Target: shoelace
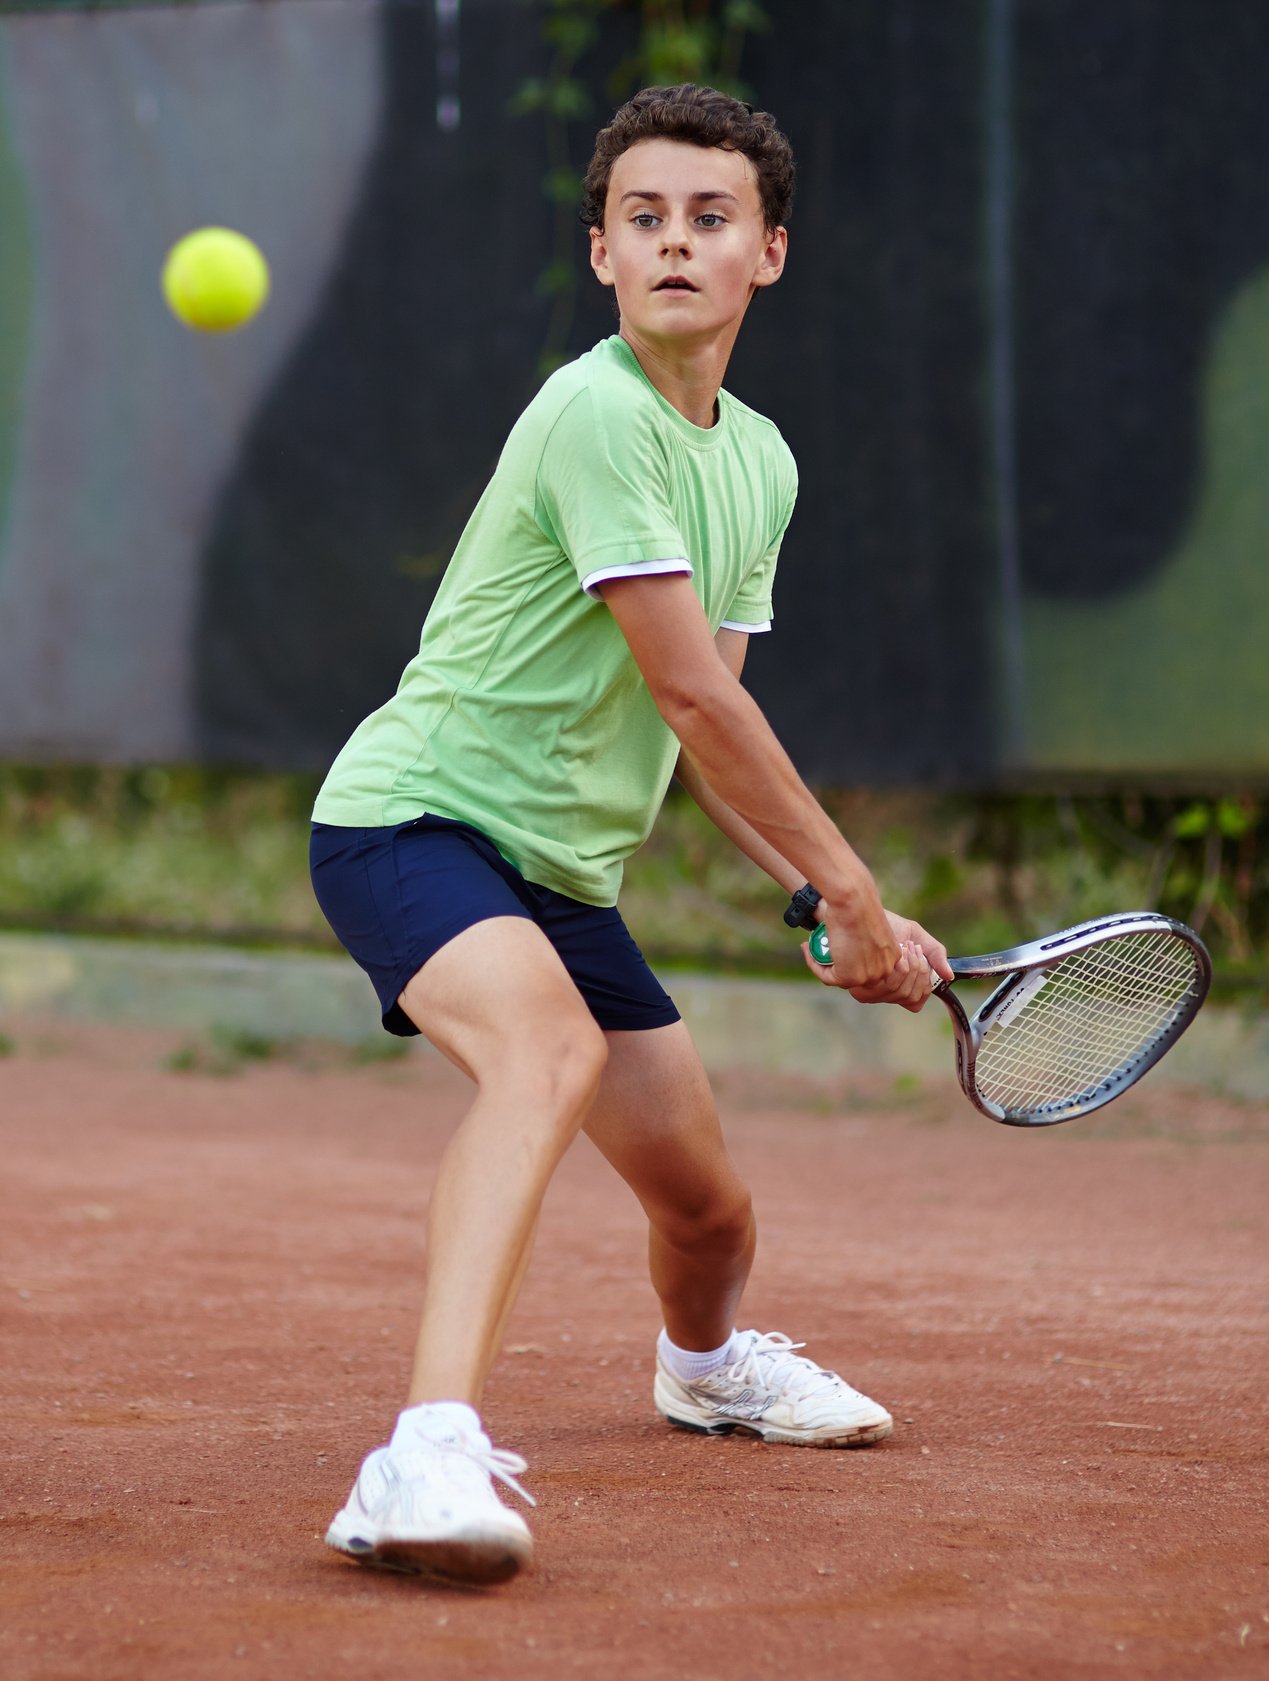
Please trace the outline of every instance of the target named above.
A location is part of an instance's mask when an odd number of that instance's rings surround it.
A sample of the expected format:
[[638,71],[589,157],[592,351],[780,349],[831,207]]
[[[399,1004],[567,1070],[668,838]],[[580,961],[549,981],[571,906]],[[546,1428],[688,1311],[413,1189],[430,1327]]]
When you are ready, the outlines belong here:
[[795,1342],[783,1333],[753,1333],[754,1339],[741,1358],[725,1369],[738,1380],[768,1389],[777,1388],[794,1378],[802,1395],[811,1396],[823,1390],[847,1387],[837,1375],[822,1368],[810,1359],[796,1355],[793,1351],[806,1346],[805,1342]]
[[523,1499],[531,1506],[536,1506],[536,1501],[516,1480],[516,1475],[525,1473],[528,1469],[526,1461],[520,1456],[508,1450],[489,1448],[468,1449],[469,1456]]
[[520,1456],[509,1450],[494,1449],[485,1437],[478,1438],[454,1436],[436,1440],[420,1439],[420,1444],[444,1450],[470,1460],[511,1489],[531,1506],[537,1505],[535,1499],[516,1481],[516,1475],[525,1473],[528,1469],[527,1462]]

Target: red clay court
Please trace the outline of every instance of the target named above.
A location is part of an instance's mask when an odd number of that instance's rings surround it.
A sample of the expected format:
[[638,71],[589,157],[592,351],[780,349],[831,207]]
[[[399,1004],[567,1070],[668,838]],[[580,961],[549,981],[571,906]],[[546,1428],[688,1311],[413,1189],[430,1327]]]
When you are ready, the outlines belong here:
[[741,1681],[808,1675],[876,1678],[1237,1677],[1269,1674],[1269,1537],[1265,1431],[1269,1153],[1263,1106],[1201,1097],[1155,1078],[1098,1117],[1031,1135],[991,1125],[965,1106],[950,1075],[897,1095],[889,1078],[820,1088],[739,1076],[721,1087],[731,1146],[755,1188],[762,1238],[747,1322],[788,1332],[893,1410],[895,1435],[870,1451],[817,1452],[674,1432],[650,1410],[654,1302],[644,1276],[642,1223],[631,1196],[584,1141],[575,1146],[549,1196],[537,1257],[485,1405],[494,1440],[527,1456],[539,1561],[534,1574],[498,1591],[464,1592],[360,1570],[320,1544],[364,1451],[386,1435],[400,1399],[414,1330],[423,1216],[431,1169],[463,1102],[464,1082],[432,1054],[368,1067],[321,1046],[222,1076],[166,1068],[176,1037],[17,1020],[0,1074],[5,1172],[0,1197],[5,1463],[0,1532],[0,1673],[9,1681],[450,1676]]

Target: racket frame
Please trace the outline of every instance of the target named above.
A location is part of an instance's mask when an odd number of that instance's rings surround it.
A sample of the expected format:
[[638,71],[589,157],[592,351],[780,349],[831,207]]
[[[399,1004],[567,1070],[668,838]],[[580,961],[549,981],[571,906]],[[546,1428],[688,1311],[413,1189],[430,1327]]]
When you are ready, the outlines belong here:
[[[1154,912],[1131,912],[1090,920],[1049,936],[993,953],[948,960],[956,980],[1003,978],[971,1017],[953,991],[954,982],[938,979],[932,990],[948,1009],[954,1029],[958,1080],[969,1101],[986,1116],[1008,1126],[1031,1127],[1052,1125],[1091,1113],[1120,1095],[1160,1060],[1194,1019],[1210,988],[1211,959],[1200,937],[1186,925]],[[1112,941],[1125,933],[1168,933],[1188,944],[1196,963],[1196,980],[1168,1031],[1128,1059],[1090,1093],[1037,1110],[1011,1111],[985,1096],[978,1088],[975,1071],[978,1052],[988,1030],[999,1021],[1019,992],[1034,984],[1032,977],[1078,952]]]

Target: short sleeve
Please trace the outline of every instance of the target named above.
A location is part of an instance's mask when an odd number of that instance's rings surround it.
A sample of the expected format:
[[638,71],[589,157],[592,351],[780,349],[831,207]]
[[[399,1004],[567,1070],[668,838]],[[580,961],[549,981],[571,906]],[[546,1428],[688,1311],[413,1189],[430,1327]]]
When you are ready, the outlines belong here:
[[783,491],[782,508],[778,528],[765,551],[750,569],[726,611],[722,622],[723,628],[750,633],[770,630],[773,616],[772,594],[775,569],[785,533],[792,516],[797,490],[796,472],[790,456],[788,463],[788,481]]
[[589,388],[578,393],[560,414],[542,449],[537,479],[535,515],[541,527],[569,559],[588,594],[606,578],[649,572],[692,572],[687,547],[670,505],[668,460],[648,413],[638,405],[602,404]]

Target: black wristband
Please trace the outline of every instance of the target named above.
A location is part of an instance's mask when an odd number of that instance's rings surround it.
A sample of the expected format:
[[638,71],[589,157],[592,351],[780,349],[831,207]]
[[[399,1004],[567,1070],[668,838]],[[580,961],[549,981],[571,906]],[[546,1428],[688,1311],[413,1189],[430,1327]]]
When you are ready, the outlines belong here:
[[794,893],[784,913],[784,922],[791,928],[802,928],[813,931],[819,924],[816,908],[821,897],[818,889],[808,882]]

